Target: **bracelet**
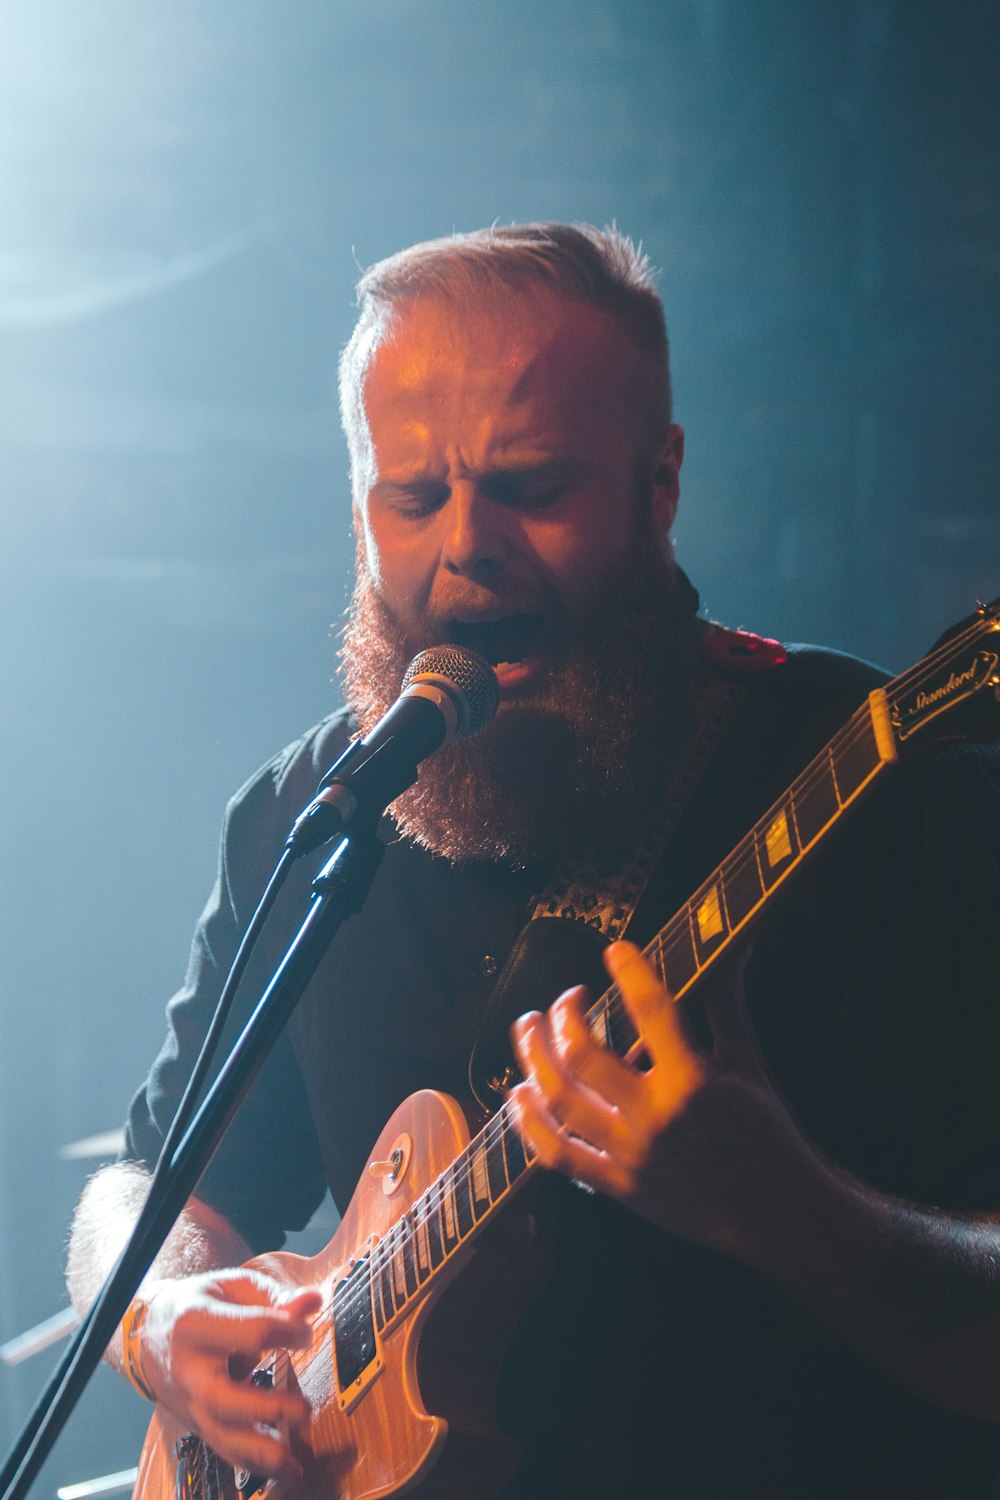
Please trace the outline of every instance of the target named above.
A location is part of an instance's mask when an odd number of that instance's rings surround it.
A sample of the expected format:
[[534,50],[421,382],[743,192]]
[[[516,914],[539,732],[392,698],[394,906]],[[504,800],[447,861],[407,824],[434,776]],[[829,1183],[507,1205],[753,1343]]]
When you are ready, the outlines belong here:
[[151,1300],[138,1295],[130,1305],[122,1321],[122,1355],[124,1372],[131,1385],[142,1398],[153,1403],[156,1399],[143,1372],[140,1355],[140,1335]]

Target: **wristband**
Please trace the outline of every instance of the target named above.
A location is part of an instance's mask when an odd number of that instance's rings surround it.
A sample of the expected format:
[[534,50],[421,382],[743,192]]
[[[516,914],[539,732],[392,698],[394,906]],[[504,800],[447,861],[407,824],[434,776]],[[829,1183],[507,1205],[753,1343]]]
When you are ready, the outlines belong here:
[[140,1336],[151,1300],[138,1295],[130,1305],[122,1321],[122,1356],[124,1373],[136,1392],[145,1400],[155,1402],[155,1397],[143,1372],[140,1355]]

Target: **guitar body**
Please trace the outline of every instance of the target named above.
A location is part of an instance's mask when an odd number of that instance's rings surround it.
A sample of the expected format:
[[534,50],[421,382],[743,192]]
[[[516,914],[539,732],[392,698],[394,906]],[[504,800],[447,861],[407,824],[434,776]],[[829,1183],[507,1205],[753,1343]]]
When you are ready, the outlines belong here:
[[[411,1492],[432,1500],[486,1500],[500,1488],[519,1460],[518,1444],[495,1429],[495,1386],[507,1341],[526,1302],[544,1281],[545,1256],[527,1196],[451,1260],[444,1275],[434,1277],[415,1307],[380,1339],[379,1366],[347,1408],[337,1382],[333,1332],[328,1305],[314,1322],[315,1338],[309,1349],[271,1354],[257,1366],[275,1383],[297,1384],[314,1411],[306,1447],[298,1452],[305,1474],[295,1489],[273,1482],[267,1493],[293,1494],[296,1500],[358,1500]],[[247,1263],[291,1287],[321,1285],[329,1295],[376,1240],[381,1240],[470,1141],[469,1127],[460,1105],[444,1094],[424,1090],[405,1100],[390,1118],[372,1150],[371,1161],[332,1240],[312,1259],[282,1252],[265,1254]],[[234,1473],[158,1406],[140,1456],[134,1500],[232,1500],[261,1486]],[[187,1477],[185,1484],[179,1471],[179,1442]]]

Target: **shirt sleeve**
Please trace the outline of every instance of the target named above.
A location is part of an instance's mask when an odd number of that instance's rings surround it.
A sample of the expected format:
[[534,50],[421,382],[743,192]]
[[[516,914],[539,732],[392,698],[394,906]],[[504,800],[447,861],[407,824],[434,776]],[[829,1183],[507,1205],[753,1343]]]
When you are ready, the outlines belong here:
[[[239,792],[228,806],[222,834],[218,878],[195,932],[185,982],[167,1005],[167,1036],[145,1082],[130,1102],[123,1157],[153,1167],[192,1069],[244,930],[280,852],[286,829],[274,795],[281,760],[271,763]],[[304,1227],[321,1200],[326,1186],[316,1134],[307,1108],[305,1087],[286,1031],[278,1039],[196,1188],[195,1195],[222,1214],[257,1252],[281,1247],[287,1231]],[[236,999],[211,1071],[217,1071],[247,1019],[278,959],[266,929]]]

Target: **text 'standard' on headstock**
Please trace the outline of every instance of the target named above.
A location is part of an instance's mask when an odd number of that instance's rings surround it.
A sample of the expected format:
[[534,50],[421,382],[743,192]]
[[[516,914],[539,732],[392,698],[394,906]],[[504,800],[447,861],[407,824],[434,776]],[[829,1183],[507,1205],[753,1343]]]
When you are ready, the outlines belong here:
[[967,738],[996,739],[1000,733],[1000,600],[983,607],[964,626],[951,631],[916,669],[897,680],[890,698],[890,718],[898,743],[904,743],[933,724],[933,738]]

